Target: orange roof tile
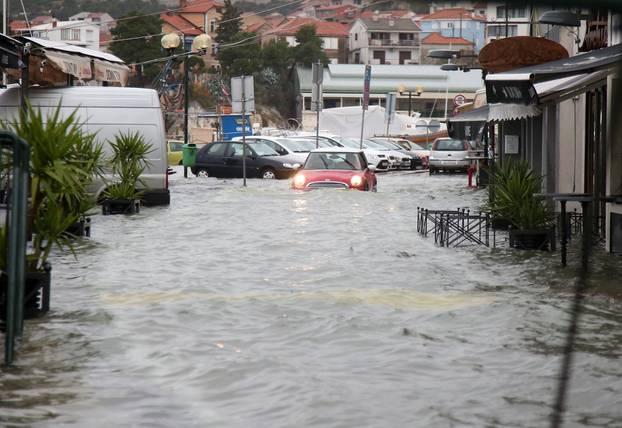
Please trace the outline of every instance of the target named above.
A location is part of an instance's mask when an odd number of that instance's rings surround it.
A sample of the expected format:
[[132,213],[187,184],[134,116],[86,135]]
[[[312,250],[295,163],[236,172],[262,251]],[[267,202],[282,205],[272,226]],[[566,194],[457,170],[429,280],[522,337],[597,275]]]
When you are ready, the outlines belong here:
[[164,14],[159,15],[163,22],[170,25],[179,31],[181,31],[184,35],[193,36],[199,35],[204,32],[189,21],[181,16],[177,15],[171,15],[163,13]]
[[453,8],[447,9],[440,10],[434,13],[422,16],[420,20],[457,20],[461,19],[466,20],[485,20],[486,18],[482,16],[473,15],[473,14],[465,9],[461,8]]
[[446,37],[441,34],[437,32],[433,32],[421,41],[422,44],[431,44],[450,45],[448,44],[457,45],[473,45],[473,42],[463,38],[459,37]]
[[276,28],[275,33],[279,35],[295,35],[299,28],[306,25],[311,25],[315,27],[318,36],[327,37],[348,37],[348,27],[338,22],[330,22],[319,20],[312,18],[294,18]]
[[189,2],[186,6],[179,10],[178,13],[206,13],[211,9],[215,7],[224,7],[223,3],[219,1],[209,0],[197,0],[193,2]]

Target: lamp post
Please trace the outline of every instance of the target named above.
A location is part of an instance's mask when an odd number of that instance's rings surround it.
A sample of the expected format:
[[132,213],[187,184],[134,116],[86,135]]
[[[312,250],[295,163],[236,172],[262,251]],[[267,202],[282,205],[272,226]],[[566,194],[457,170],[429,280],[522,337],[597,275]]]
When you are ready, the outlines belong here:
[[[412,108],[412,97],[413,91],[409,90],[411,89],[406,90],[405,86],[403,84],[398,87],[398,92],[401,97],[404,93],[408,92],[408,114],[409,118],[411,116]],[[420,97],[423,92],[423,87],[418,85],[415,89],[415,96]]]
[[[201,34],[193,39],[190,47],[186,46],[186,40],[184,37],[184,51],[179,57],[183,57],[184,65],[183,86],[184,84],[184,114],[183,118],[184,140],[184,145],[188,145],[189,139],[188,115],[189,109],[189,58],[192,56],[200,56],[206,54],[211,45],[212,40],[210,36],[206,34]],[[168,53],[172,57],[174,52],[182,43],[182,39],[177,33],[170,33],[163,36],[161,40],[161,45]],[[187,177],[187,168],[184,166],[184,177]]]

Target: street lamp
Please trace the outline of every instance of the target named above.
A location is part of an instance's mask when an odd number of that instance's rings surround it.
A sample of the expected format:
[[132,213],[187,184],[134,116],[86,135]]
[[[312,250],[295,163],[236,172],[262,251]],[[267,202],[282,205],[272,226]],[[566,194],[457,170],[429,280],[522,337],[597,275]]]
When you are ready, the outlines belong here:
[[[206,54],[209,50],[213,41],[210,36],[206,34],[201,34],[193,39],[190,49],[184,44],[184,48],[185,52],[178,57],[184,57],[184,74],[183,78],[184,92],[184,144],[188,144],[189,140],[188,127],[189,93],[189,87],[188,83],[189,77],[189,66],[188,61],[191,56],[200,56]],[[176,33],[170,33],[165,35],[161,39],[161,45],[168,53],[172,57],[174,52],[182,43],[182,38]]]
[[[406,90],[405,86],[403,84],[398,87],[398,92],[400,96],[407,92],[409,97],[408,100],[408,114],[409,118],[411,116],[412,106],[411,102],[412,98],[413,91],[409,90],[411,89]],[[415,96],[420,97],[423,92],[423,87],[418,85],[415,89]]]
[[[446,59],[448,60],[447,64],[441,66],[441,70],[446,71],[451,71],[456,70],[452,67],[451,60],[460,57],[460,51],[453,49],[439,49],[437,50],[431,50],[427,53],[429,58],[442,59]],[[445,107],[445,122],[447,119],[448,97],[448,76],[446,75],[447,79],[446,80]]]

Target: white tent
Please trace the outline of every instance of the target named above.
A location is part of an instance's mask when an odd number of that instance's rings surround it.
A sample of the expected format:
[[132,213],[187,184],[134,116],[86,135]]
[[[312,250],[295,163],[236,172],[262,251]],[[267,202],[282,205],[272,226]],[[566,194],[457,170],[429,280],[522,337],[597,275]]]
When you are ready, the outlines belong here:
[[[361,133],[362,110],[360,105],[351,107],[334,108],[324,109],[320,114],[320,130],[329,132],[337,135],[351,137],[360,137]],[[363,136],[365,138],[376,136],[386,136],[387,126],[385,119],[385,108],[373,104],[365,113]],[[410,117],[406,115],[396,113],[394,119],[390,125],[389,130],[389,135],[414,135],[422,132],[416,129],[416,125],[419,115]]]

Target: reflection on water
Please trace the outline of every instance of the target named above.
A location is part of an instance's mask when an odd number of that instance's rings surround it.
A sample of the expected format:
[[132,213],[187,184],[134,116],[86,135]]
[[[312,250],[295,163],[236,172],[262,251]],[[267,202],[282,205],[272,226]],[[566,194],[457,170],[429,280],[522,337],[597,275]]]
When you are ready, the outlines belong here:
[[[33,426],[162,426],[272,427],[483,426],[539,427],[545,425],[553,398],[575,275],[573,268],[559,268],[559,254],[520,252],[499,248],[440,248],[415,233],[416,208],[477,207],[485,195],[465,188],[465,176],[381,175],[378,193],[329,191],[292,192],[286,182],[251,180],[244,190],[240,180],[184,179],[181,171],[171,179],[172,206],[144,209],[136,216],[93,216],[93,237],[78,246],[78,260],[69,255],[53,257],[53,310],[46,318],[27,324],[28,341],[22,346],[16,366],[0,371],[0,425]],[[614,291],[622,270],[620,259],[605,256],[594,265],[593,283],[601,290],[589,296],[581,328],[569,400],[568,426],[619,426],[622,419],[621,303]],[[577,248],[571,246],[570,263],[579,263]]]

